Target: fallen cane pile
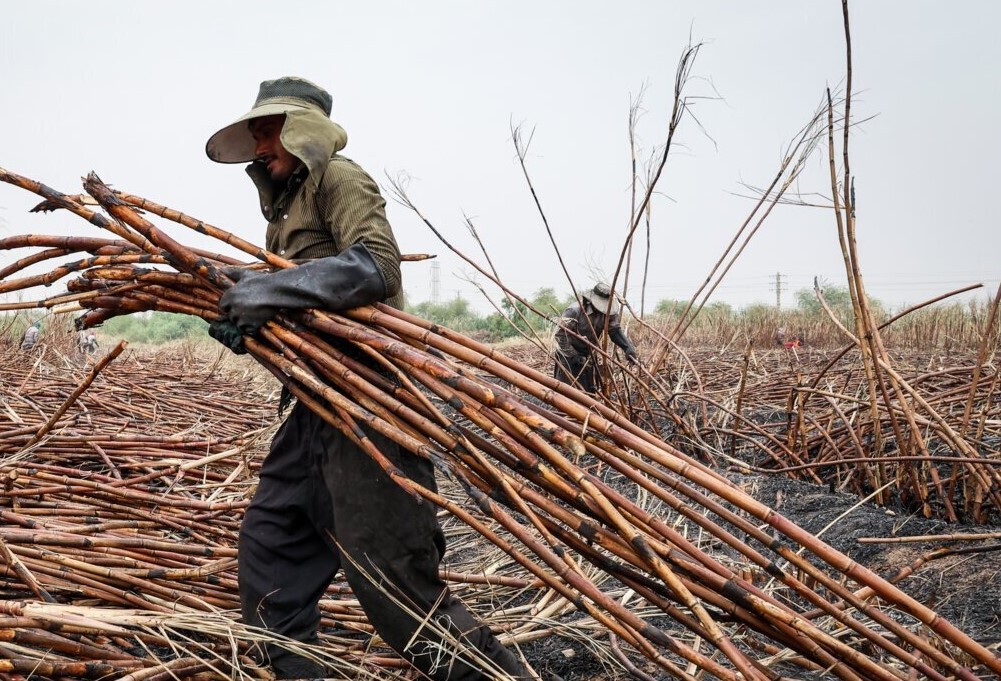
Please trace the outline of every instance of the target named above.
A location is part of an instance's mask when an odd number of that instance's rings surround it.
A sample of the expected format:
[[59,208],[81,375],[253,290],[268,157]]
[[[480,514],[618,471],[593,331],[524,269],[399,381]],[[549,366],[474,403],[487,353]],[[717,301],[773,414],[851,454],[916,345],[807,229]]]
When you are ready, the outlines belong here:
[[[995,654],[909,596],[736,488],[717,473],[582,393],[470,339],[379,304],[335,314],[313,310],[278,317],[245,343],[248,352],[297,398],[362,446],[405,490],[444,509],[500,548],[532,575],[675,678],[779,679],[792,664],[845,679],[975,678],[1001,672],[1001,662]],[[75,303],[87,309],[82,324],[95,325],[114,315],[157,309],[217,319],[217,298],[232,284],[220,267],[233,260],[187,249],[143,217],[142,211],[184,224],[241,250],[272,267],[294,266],[232,235],[141,198],[110,190],[92,173],[83,185],[108,215],[35,182],[0,169],[0,179],[45,196],[47,207],[65,209],[114,234],[118,239],[15,237],[0,242],[3,247],[41,246],[49,249],[18,264],[84,251],[92,256],[57,268],[46,281],[76,273],[65,294],[36,303],[48,307]],[[399,474],[368,441],[360,424],[387,436],[418,456],[426,457],[461,486],[472,503],[460,503],[419,486]],[[610,595],[591,576],[597,568],[674,622],[670,628],[655,625]],[[11,618],[29,618],[44,605],[10,601],[0,607]],[[607,484],[591,470],[598,463],[629,480],[628,491]],[[36,278],[8,279],[21,265],[6,268],[0,292],[37,285]],[[385,368],[378,373],[339,349],[347,343]],[[671,509],[671,514],[652,514],[636,501],[641,495],[655,498]],[[180,676],[193,672],[179,661],[171,671]]]
[[[926,517],[940,517],[952,522],[995,524],[1001,515],[1001,477],[997,472],[1001,406],[996,396],[999,376],[992,362],[954,352],[945,358],[919,353],[909,363],[900,355],[897,368],[919,393],[925,409],[920,413],[906,403],[892,402],[889,409],[881,402],[878,422],[869,418],[865,379],[857,353],[813,348],[808,351],[772,350],[750,354],[697,347],[686,352],[687,370],[675,376],[671,386],[676,413],[686,413],[689,418],[677,421],[677,432],[702,451],[729,452],[738,470],[776,471],[862,496],[872,495],[876,503],[899,509],[918,510]],[[909,409],[922,437],[907,437],[908,430],[894,427],[893,416],[900,418]],[[633,408],[632,418],[648,424],[668,421],[671,415]],[[967,402],[977,408],[964,411]],[[962,438],[964,450],[955,445]]]
[[[214,663],[172,653],[170,641],[182,638],[167,629],[187,618],[186,629],[198,631],[204,624],[191,621],[192,613],[209,615],[235,607],[236,531],[257,471],[247,452],[270,432],[272,416],[260,389],[242,375],[220,376],[211,365],[189,369],[176,356],[139,360],[119,345],[94,365],[81,382],[62,366],[67,358],[50,349],[27,358],[15,348],[0,347],[0,401],[7,406],[0,414],[0,633],[0,678],[48,677],[91,678],[142,672],[140,679],[165,671],[155,658],[157,649],[172,670],[179,664],[197,672]],[[201,403],[196,416],[189,406],[196,398]],[[101,372],[115,357],[115,371]]]

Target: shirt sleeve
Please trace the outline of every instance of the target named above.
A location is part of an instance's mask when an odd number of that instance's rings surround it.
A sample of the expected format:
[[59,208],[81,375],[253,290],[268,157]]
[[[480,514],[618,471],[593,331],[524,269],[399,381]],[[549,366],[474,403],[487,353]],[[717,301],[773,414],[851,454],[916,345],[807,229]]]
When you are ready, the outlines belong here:
[[562,351],[567,355],[588,355],[591,350],[587,341],[582,338],[590,336],[585,313],[576,306],[572,306],[564,311],[559,321],[559,328],[557,332],[557,341]]
[[324,178],[325,210],[324,218],[331,227],[339,249],[343,250],[357,243],[364,244],[374,260],[385,282],[387,299],[400,292],[402,283],[399,248],[385,212],[385,202],[375,181],[359,166],[348,159],[335,158],[330,164]]
[[556,339],[558,347],[563,354],[568,356],[576,353],[571,342],[572,334],[576,333],[576,319],[572,317],[568,316],[568,312],[564,312],[562,316],[557,321]]
[[626,336],[621,328],[619,314],[613,314],[609,320],[609,337],[613,342],[624,350],[627,354],[636,352],[635,347],[631,341]]

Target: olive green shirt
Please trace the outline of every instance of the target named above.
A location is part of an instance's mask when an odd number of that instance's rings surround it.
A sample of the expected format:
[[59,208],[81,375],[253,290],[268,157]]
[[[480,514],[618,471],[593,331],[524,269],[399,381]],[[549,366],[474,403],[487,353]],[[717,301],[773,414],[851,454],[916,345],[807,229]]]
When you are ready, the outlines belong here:
[[344,130],[317,111],[305,111],[300,114],[288,114],[282,133],[283,147],[304,162],[284,187],[275,187],[264,167],[252,163],[247,170],[259,191],[262,213],[268,221],[265,248],[288,260],[301,260],[335,256],[354,244],[362,243],[373,258],[385,282],[386,294],[383,302],[401,310],[404,302],[398,245],[385,213],[385,201],[372,177],[354,162],[336,153],[346,145],[347,137]]

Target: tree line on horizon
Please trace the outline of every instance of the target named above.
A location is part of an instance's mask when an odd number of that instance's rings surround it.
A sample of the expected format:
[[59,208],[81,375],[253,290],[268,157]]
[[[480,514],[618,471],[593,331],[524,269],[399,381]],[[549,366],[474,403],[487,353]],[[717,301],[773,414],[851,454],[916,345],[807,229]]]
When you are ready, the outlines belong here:
[[[826,347],[845,343],[844,333],[834,325],[812,289],[800,289],[794,293],[795,306],[778,310],[773,305],[758,303],[738,308],[724,302],[713,302],[704,306],[685,335],[685,342],[704,346],[723,347],[743,338],[758,346],[774,344],[777,330],[781,329],[789,336],[799,337],[807,345]],[[406,305],[406,312],[486,342],[498,342],[518,336],[546,336],[563,310],[576,301],[573,295],[559,296],[553,288],[545,287],[536,291],[525,303],[512,299],[501,300],[496,311],[486,314],[478,313],[467,299],[459,297],[440,303],[426,301]],[[990,311],[987,302],[970,301],[965,303],[940,303],[904,317],[887,330],[887,340],[910,347],[931,348],[962,348],[978,342]],[[189,339],[208,339],[206,323],[198,317],[160,312],[116,317],[107,321],[99,331],[104,336],[125,339],[131,343],[158,344]],[[662,299],[642,321],[659,330],[670,329],[688,305],[688,300]],[[829,308],[846,328],[854,330],[851,300],[847,286],[826,286],[823,294]],[[44,316],[19,314],[6,324],[6,336],[19,339],[26,326],[39,319],[46,325]],[[877,300],[869,299],[878,319],[888,319],[890,312]],[[624,321],[631,335],[641,336],[646,332],[626,316]]]

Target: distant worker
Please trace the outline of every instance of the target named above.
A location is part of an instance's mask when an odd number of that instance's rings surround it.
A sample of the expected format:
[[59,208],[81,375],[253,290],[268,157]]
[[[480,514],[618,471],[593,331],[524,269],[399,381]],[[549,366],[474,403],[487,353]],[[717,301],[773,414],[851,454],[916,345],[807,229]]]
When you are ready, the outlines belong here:
[[94,354],[99,346],[98,342],[93,330],[87,329],[80,329],[77,333],[77,341],[78,351],[82,354]]
[[788,340],[788,336],[787,331],[785,327],[778,327],[776,330],[774,340],[775,338],[775,344],[780,347],[785,346],[786,341]]
[[37,343],[40,332],[41,321],[37,321],[31,325],[25,330],[20,347],[21,351],[31,351]]
[[794,335],[783,343],[784,348],[789,349],[798,348],[802,346],[802,341],[799,337]]
[[563,313],[558,323],[556,334],[557,347],[556,351],[554,377],[566,383],[577,382],[582,389],[591,393],[597,392],[601,386],[594,349],[597,345],[606,325],[606,310],[609,314],[607,320],[608,336],[611,341],[622,348],[629,363],[635,363],[638,357],[635,347],[621,329],[619,315],[621,304],[617,296],[613,298],[609,285],[603,282],[597,284],[591,289],[581,294],[581,302],[572,304]]

